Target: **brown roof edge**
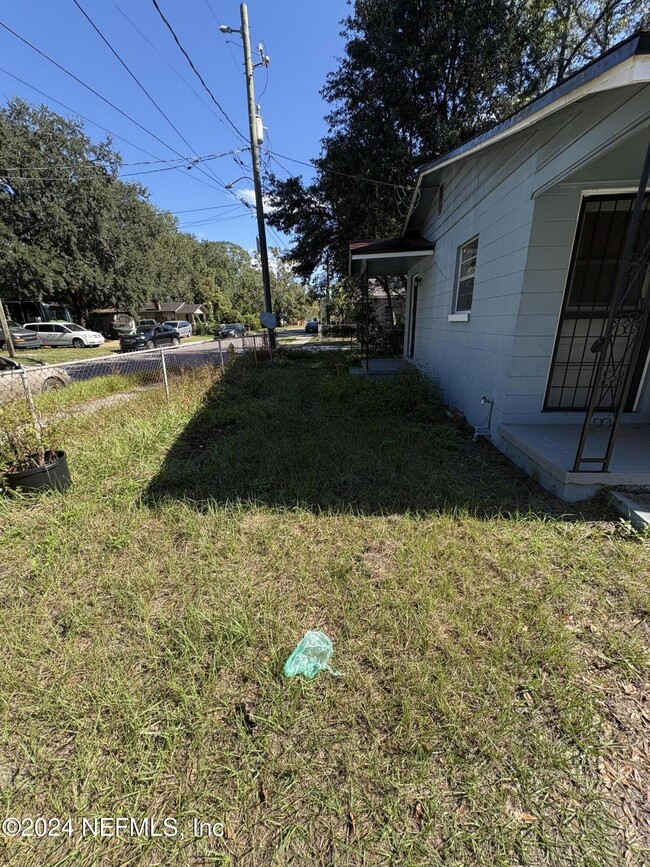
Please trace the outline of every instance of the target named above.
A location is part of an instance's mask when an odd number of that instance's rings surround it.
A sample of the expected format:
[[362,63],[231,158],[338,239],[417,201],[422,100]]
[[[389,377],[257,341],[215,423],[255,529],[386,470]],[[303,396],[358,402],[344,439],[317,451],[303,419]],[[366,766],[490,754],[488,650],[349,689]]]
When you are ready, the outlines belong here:
[[416,237],[402,237],[374,240],[357,240],[349,243],[350,256],[366,255],[371,256],[374,254],[389,253],[403,253],[423,251],[424,252],[433,250],[435,246],[434,243],[420,236]]

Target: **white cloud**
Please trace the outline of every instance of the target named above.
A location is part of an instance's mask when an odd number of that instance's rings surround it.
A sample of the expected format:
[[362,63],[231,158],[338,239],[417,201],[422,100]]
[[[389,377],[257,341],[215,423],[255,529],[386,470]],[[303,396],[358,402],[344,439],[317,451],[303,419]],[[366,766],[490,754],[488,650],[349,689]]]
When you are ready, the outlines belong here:
[[[251,188],[244,189],[239,189],[233,191],[237,198],[244,203],[254,208],[256,207],[256,201],[255,190]],[[264,199],[264,207],[265,213],[271,213],[274,209],[267,196]]]

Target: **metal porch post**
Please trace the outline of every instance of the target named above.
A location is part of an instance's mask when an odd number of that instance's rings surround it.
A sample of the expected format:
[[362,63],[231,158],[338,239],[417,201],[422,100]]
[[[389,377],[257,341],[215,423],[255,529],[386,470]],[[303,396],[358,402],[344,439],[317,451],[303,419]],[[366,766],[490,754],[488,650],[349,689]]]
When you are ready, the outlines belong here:
[[[622,415],[631,386],[645,331],[650,321],[650,299],[643,297],[643,281],[650,262],[650,240],[642,238],[643,222],[643,207],[650,174],[650,145],[649,141],[641,177],[626,232],[623,250],[615,278],[612,307],[603,335],[592,344],[591,351],[599,355],[591,389],[589,402],[573,468],[574,473],[583,471],[582,464],[600,464],[600,468],[590,472],[608,472]],[[639,310],[630,314],[627,326],[631,339],[622,358],[616,362],[614,354],[616,337],[619,333],[625,300],[639,284]],[[609,434],[604,455],[596,457],[584,457],[589,435],[595,429],[606,429]],[[609,388],[612,394],[612,409],[598,410],[601,397]],[[640,234],[642,243],[640,253],[635,260],[634,251]],[[612,420],[595,418],[601,412],[608,412],[613,416]]]

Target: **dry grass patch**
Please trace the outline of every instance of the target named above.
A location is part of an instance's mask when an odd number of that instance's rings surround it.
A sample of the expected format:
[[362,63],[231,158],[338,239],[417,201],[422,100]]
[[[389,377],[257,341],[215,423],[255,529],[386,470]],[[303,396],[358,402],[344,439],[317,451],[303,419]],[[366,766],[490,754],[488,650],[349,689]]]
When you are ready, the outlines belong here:
[[[324,356],[265,369],[232,368],[225,381],[208,374],[188,378],[168,406],[153,392],[130,405],[74,420],[68,448],[76,486],[63,496],[0,499],[0,548],[4,565],[0,610],[3,662],[0,677],[0,793],[4,815],[177,817],[185,838],[0,842],[4,863],[22,867],[198,864],[251,865],[444,865],[488,867],[643,864],[648,855],[646,785],[648,543],[624,530],[599,502],[570,512],[481,445],[447,423],[432,392],[424,401],[420,381],[373,389],[341,377],[346,359]],[[314,682],[283,679],[283,662],[307,628],[325,629],[336,644],[332,664],[344,677],[319,676]],[[188,831],[194,818],[224,822],[223,838],[195,840]]]

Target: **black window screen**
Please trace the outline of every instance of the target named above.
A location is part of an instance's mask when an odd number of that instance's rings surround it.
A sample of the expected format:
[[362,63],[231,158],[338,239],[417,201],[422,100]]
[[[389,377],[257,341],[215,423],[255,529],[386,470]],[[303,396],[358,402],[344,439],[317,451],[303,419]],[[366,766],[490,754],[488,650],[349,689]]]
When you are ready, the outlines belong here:
[[[554,353],[545,404],[546,410],[586,410],[598,360],[597,354],[591,352],[592,344],[605,330],[613,301],[614,282],[634,198],[632,194],[584,198],[583,202]],[[615,342],[614,359],[625,359],[631,335],[623,317]],[[607,393],[603,392],[600,409],[611,409],[616,402],[617,393],[610,388]],[[638,294],[627,298],[623,309],[632,315],[639,305],[640,298]],[[650,230],[649,197],[644,202],[644,231],[640,235],[647,237]],[[635,372],[636,386],[631,390],[627,410],[632,408],[640,380]],[[648,282],[646,278],[641,291],[647,294]],[[646,359],[643,352],[641,363]]]

